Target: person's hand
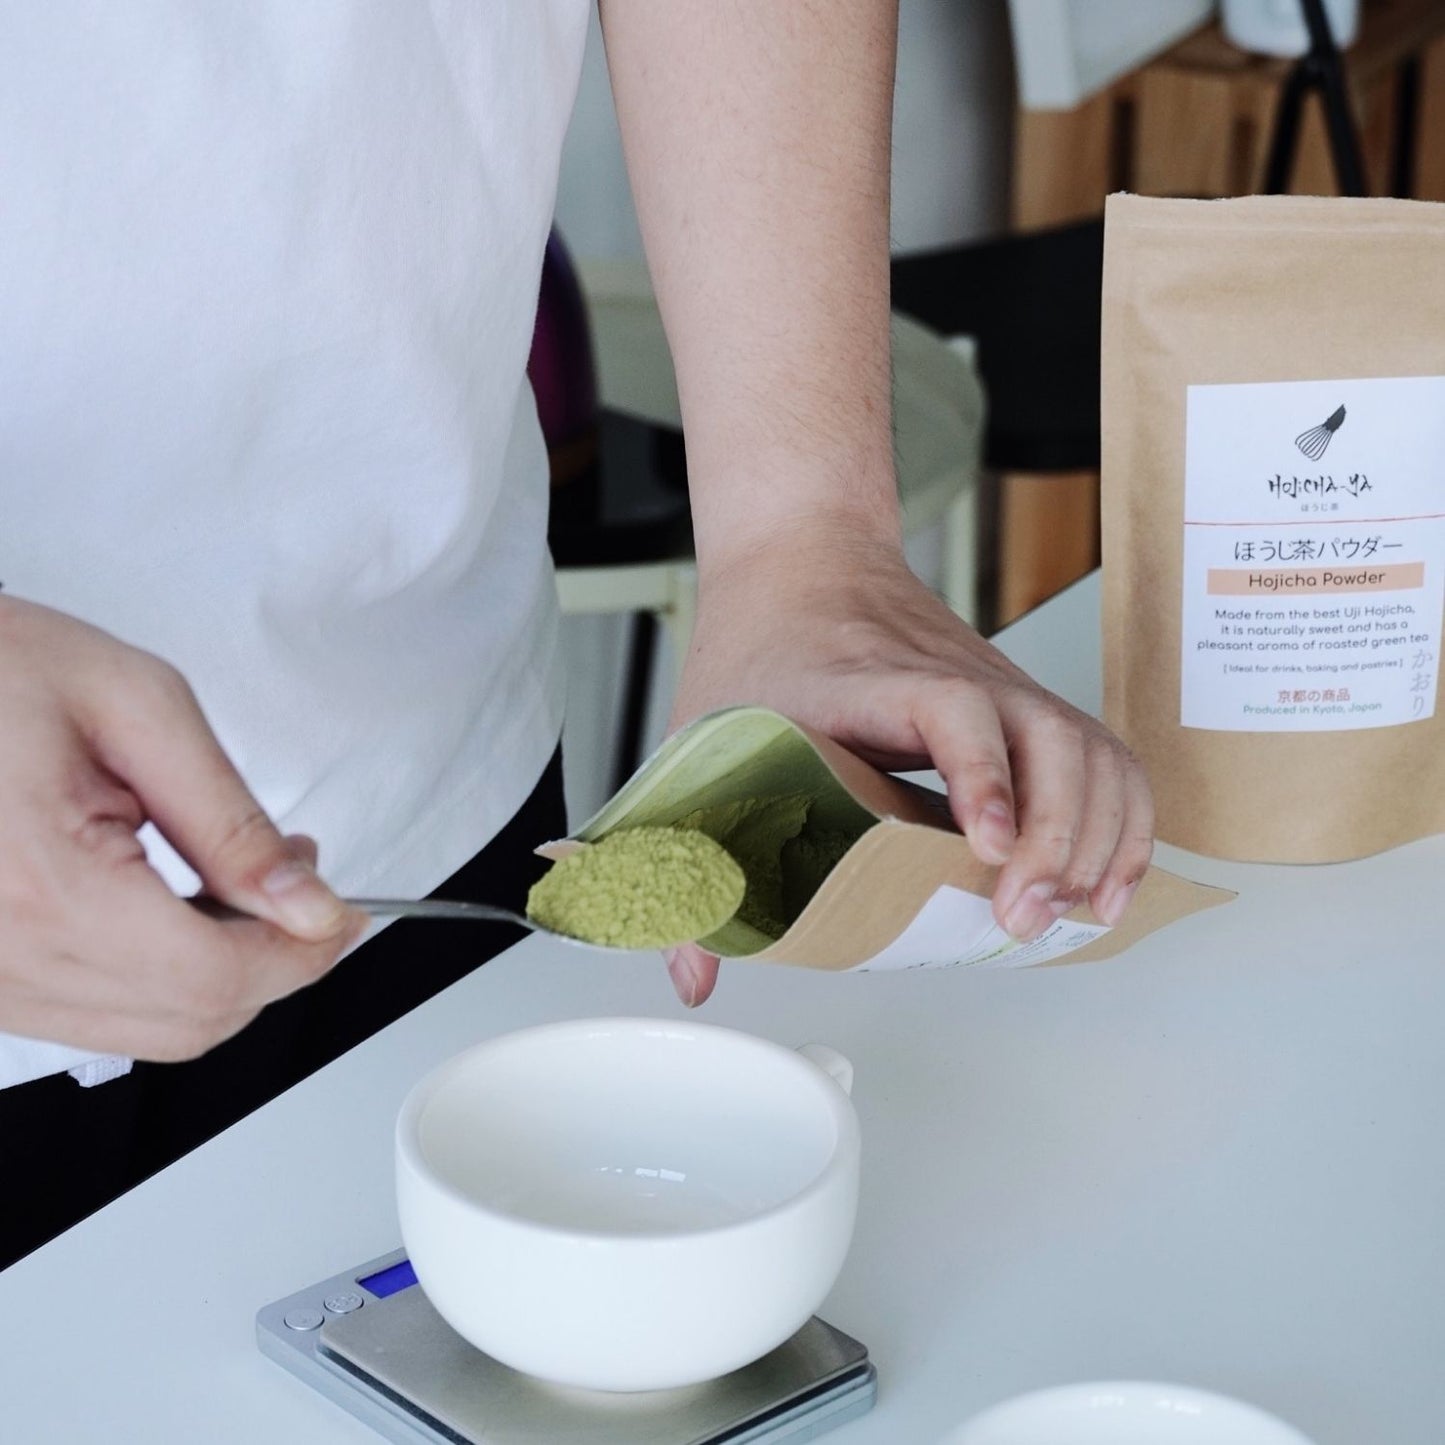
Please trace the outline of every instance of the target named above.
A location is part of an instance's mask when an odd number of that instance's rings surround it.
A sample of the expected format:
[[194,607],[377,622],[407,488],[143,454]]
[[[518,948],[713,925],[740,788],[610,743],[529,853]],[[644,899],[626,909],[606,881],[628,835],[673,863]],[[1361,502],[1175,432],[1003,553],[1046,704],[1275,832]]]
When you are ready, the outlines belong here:
[[[909,571],[897,548],[886,543],[816,539],[804,532],[731,559],[702,578],[697,625],[673,712],[673,727],[718,707],[742,703],[763,704],[826,734],[881,768],[898,771],[934,766],[947,784],[952,814],[982,861],[1001,866],[993,901],[995,919],[1016,939],[1030,939],[1086,898],[1098,919],[1111,926],[1121,918],[1151,858],[1153,835],[1152,800],[1141,766],[1105,727],[1036,684],[963,623]],[[669,953],[669,970],[682,1001],[697,1004],[713,991],[718,961],[693,945]]]
[[[248,791],[213,736],[188,686],[172,667],[74,619],[13,598],[0,597],[0,945],[0,1031],[163,1062],[193,1057],[237,1031],[266,1004],[321,976],[367,925],[364,917],[344,907],[315,874],[315,846],[308,838],[283,839]],[[253,917],[217,921],[173,894],[147,862],[136,830],[150,820],[197,872],[206,894]]]

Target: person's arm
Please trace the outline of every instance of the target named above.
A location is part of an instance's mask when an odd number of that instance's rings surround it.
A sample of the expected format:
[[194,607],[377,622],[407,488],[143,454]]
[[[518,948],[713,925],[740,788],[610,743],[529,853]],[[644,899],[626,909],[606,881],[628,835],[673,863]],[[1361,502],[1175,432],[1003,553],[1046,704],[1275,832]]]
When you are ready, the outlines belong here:
[[[13,598],[0,596],[0,942],[0,1031],[163,1062],[193,1057],[242,1028],[265,1004],[322,975],[368,922],[343,906],[315,874],[315,843],[303,837],[283,838],[245,787],[215,739],[183,678],[164,662],[63,614]],[[150,820],[197,871],[209,896],[253,916],[220,922],[173,895],[147,861],[136,831]]]
[[[600,0],[604,37],[638,215],[679,382],[699,564],[699,618],[673,721],[733,702],[760,702],[817,727],[885,767],[938,767],[958,822],[983,860],[1003,865],[993,902],[998,920],[1016,937],[1030,937],[1086,897],[1104,922],[1119,918],[1150,858],[1153,825],[1149,792],[1140,767],[1106,729],[1032,683],[914,579],[903,559],[890,430],[888,195],[897,0]],[[692,948],[671,962],[680,995],[695,1003],[711,992],[716,963]]]

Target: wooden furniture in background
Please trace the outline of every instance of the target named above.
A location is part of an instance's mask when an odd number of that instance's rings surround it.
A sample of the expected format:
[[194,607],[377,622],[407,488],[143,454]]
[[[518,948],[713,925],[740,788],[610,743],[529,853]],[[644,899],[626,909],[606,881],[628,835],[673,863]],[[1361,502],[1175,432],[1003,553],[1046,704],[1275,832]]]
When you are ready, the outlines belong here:
[[[1105,195],[1118,189],[1153,195],[1220,197],[1262,191],[1275,111],[1292,62],[1249,54],[1229,44],[1216,21],[1196,31],[1154,60],[1068,111],[1020,110],[1016,117],[1012,222],[1017,230],[1035,229],[1101,214]],[[1359,38],[1345,55],[1349,87],[1359,126],[1369,192],[1445,201],[1445,0],[1364,0]],[[1058,591],[1097,564],[1098,473],[1005,474],[999,494],[998,621],[1004,623]],[[1297,194],[1334,194],[1334,174],[1318,105],[1307,105],[1290,190]]]

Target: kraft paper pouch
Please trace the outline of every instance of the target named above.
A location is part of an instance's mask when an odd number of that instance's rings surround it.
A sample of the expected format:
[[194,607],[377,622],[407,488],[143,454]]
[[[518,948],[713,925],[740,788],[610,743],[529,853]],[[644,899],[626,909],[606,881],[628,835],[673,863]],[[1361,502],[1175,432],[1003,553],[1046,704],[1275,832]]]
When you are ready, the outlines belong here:
[[1358,858],[1445,829],[1445,721],[1437,712],[1445,552],[1445,205],[1403,201],[1273,197],[1201,202],[1114,196],[1107,202],[1103,305],[1103,498],[1105,719],[1145,763],[1156,797],[1159,837],[1193,850],[1231,859],[1306,863]]
[[[998,870],[980,863],[953,823],[944,795],[877,770],[831,740],[764,708],[746,707],[711,713],[672,736],[572,839],[537,849],[553,860],[621,828],[679,824],[700,814],[734,818],[768,800],[806,799],[806,826],[822,835],[845,834],[854,841],[777,937],[737,918],[700,942],[716,954],[837,971],[962,966],[1011,967],[1106,958],[1180,917],[1228,900],[1234,895],[1150,868],[1123,922],[1111,932],[1082,906],[1028,944],[1013,943],[993,922],[990,901]],[[789,826],[796,832],[803,822],[801,814]]]

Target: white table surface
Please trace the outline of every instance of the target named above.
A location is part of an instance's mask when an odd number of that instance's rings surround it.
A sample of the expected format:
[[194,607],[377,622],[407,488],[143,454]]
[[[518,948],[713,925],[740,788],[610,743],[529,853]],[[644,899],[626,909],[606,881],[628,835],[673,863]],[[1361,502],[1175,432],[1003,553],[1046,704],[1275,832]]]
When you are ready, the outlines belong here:
[[[1438,1123],[1445,1092],[1445,969],[1432,901],[1445,877],[1445,839],[1359,863],[1318,869],[1227,865],[1161,849],[1166,866],[1241,891],[1237,902],[1179,924],[1109,963],[1032,971],[833,976],[767,965],[731,965],[702,1017],[789,1043],[822,1039],[852,1056],[864,1136],[864,1179],[855,1245],[823,1315],[867,1343],[881,1373],[877,1408],[828,1437],[842,1445],[925,1445],[982,1406],[1019,1391],[1083,1378],[1161,1378],[1222,1390],[1282,1414],[1325,1445],[1438,1445],[1445,1437],[1440,1378],[1445,1342],[1445,1143]],[[412,1081],[477,1038],[544,1020],[610,1013],[680,1013],[654,957],[603,958],[533,940],[503,957],[0,1276],[0,1438],[6,1445],[297,1441],[365,1445],[378,1437],[257,1353],[252,1318],[259,1305],[398,1245],[391,1185],[392,1118]],[[1098,705],[1097,584],[1088,580],[1009,631],[1006,648],[1036,675],[1087,708]]]

